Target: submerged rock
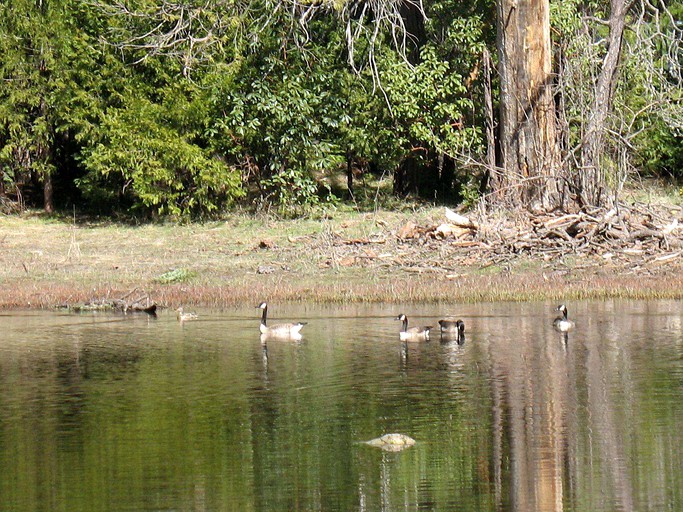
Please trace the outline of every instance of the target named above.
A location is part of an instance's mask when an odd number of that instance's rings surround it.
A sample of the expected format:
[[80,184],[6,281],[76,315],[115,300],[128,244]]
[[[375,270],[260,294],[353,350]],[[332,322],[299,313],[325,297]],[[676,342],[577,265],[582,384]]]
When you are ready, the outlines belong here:
[[382,450],[389,451],[400,451],[413,445],[417,442],[412,438],[406,435],[398,433],[389,433],[377,438],[364,442],[368,445],[381,448]]

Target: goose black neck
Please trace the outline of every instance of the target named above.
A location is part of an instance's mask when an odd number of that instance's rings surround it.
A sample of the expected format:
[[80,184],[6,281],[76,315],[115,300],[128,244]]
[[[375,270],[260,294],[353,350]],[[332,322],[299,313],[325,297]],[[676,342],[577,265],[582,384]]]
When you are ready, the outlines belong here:
[[563,310],[563,319],[566,320],[568,319],[568,312],[566,306]]
[[405,318],[402,321],[402,331],[405,332],[407,331],[408,320],[407,317],[403,317]]
[[261,322],[265,327],[267,320],[267,307],[266,305],[263,309],[262,314]]

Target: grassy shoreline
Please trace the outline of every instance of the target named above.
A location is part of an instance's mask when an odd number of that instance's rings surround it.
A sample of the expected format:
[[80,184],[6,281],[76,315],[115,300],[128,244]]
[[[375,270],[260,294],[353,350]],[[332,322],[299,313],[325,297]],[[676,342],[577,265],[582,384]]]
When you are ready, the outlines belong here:
[[669,276],[649,279],[645,285],[642,280],[614,275],[582,279],[558,286],[547,283],[539,284],[535,276],[521,275],[512,277],[497,277],[484,280],[467,276],[459,283],[439,283],[438,287],[431,281],[420,279],[397,282],[380,282],[374,286],[333,283],[323,283],[316,287],[289,285],[270,286],[267,282],[251,283],[245,282],[235,285],[198,287],[183,285],[154,286],[129,288],[117,283],[102,283],[97,286],[73,285],[43,281],[36,281],[5,288],[0,295],[0,309],[51,308],[76,305],[106,299],[117,299],[129,295],[131,291],[140,292],[141,296],[147,296],[161,307],[194,306],[218,309],[242,305],[252,305],[263,299],[273,302],[357,303],[461,303],[552,300],[557,301],[592,299],[683,299],[683,279]]
[[449,242],[418,245],[397,242],[395,234],[406,223],[426,224],[440,222],[442,208],[423,208],[404,211],[334,212],[322,219],[286,220],[236,215],[225,220],[202,224],[149,224],[138,226],[88,222],[79,223],[32,214],[0,218],[0,309],[21,308],[48,308],[126,296],[147,296],[162,307],[195,306],[218,308],[255,303],[262,299],[277,302],[306,301],[324,303],[381,302],[471,302],[587,299],[592,298],[683,298],[683,277],[681,258],[633,271],[601,258],[575,258],[568,254],[565,261],[546,261],[520,256],[500,264],[478,261],[475,253],[469,265],[450,265],[445,248]]

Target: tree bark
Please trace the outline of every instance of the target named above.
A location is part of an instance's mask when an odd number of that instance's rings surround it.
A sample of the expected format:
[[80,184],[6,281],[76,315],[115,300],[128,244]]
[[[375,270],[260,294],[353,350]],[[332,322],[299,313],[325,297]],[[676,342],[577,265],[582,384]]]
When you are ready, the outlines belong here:
[[50,173],[46,173],[43,177],[43,185],[44,207],[44,211],[49,214],[54,213],[54,196],[52,175]]
[[559,186],[560,158],[553,91],[553,77],[551,67],[552,50],[550,37],[549,0],[499,0],[497,4],[498,14],[497,40],[501,86],[500,103],[500,168],[490,176],[492,203],[509,207],[523,207],[533,210],[548,211],[562,206]]
[[611,108],[613,93],[618,74],[618,69],[621,53],[626,14],[632,3],[625,0],[611,0],[609,27],[608,49],[597,81],[593,106],[589,114],[586,130],[581,149],[581,169],[577,176],[576,187],[582,204],[586,206],[609,206],[612,200],[607,191],[604,168],[601,167],[600,157],[603,152],[603,136],[605,132],[607,119]]
[[485,48],[483,54],[484,92],[484,102],[486,134],[486,171],[481,190],[487,190],[491,176],[498,171],[496,153],[496,130],[495,117],[493,105],[493,93],[491,77],[492,73],[492,66],[490,52]]
[[352,151],[349,149],[347,149],[346,154],[346,159],[347,167],[346,171],[347,181],[347,188],[349,199],[353,200],[355,196],[354,195],[353,170],[353,164],[354,160]]

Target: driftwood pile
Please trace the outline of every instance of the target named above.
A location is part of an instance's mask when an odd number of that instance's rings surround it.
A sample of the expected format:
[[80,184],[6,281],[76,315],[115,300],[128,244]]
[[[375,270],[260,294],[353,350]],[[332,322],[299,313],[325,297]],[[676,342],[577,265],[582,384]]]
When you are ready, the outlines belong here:
[[[683,254],[683,224],[678,221],[682,210],[677,207],[659,209],[638,205],[630,205],[608,210],[600,209],[561,215],[529,216],[523,219],[475,222],[446,210],[447,223],[424,228],[416,228],[412,237],[448,240],[452,247],[463,249],[461,255],[476,253],[480,262],[491,264],[508,261],[519,255],[525,255],[551,261],[572,255],[596,257],[608,262],[618,263],[634,268],[652,263],[659,264],[679,260]],[[399,232],[399,238],[406,233]],[[455,256],[456,261],[463,258]]]
[[152,302],[147,294],[145,294],[131,300],[130,298],[136,291],[136,288],[122,297],[113,299],[109,298],[96,299],[80,304],[68,306],[73,312],[108,311],[120,312],[125,314],[130,313],[144,313],[154,316],[156,315],[157,307],[156,303]]
[[592,256],[598,256],[606,260],[621,260],[635,264],[671,261],[681,256],[683,245],[683,230],[676,216],[667,217],[652,210],[635,206],[629,207],[623,206],[617,209],[588,211],[552,217],[539,217],[531,219],[530,226],[527,230],[519,233],[500,231],[498,241],[502,248],[513,254],[522,253],[541,256],[547,259],[570,254]]
[[536,260],[551,268],[566,267],[571,256],[579,257],[570,263],[573,268],[586,268],[598,265],[608,265],[635,272],[666,264],[683,264],[683,209],[673,206],[656,208],[651,206],[634,204],[611,209],[597,209],[568,214],[548,215],[519,215],[514,218],[489,216],[474,219],[460,215],[446,208],[444,221],[422,226],[409,222],[393,230],[361,239],[336,239],[333,244],[337,250],[334,261],[327,260],[320,266],[372,266],[402,269],[411,272],[436,272],[450,274],[456,273],[464,267],[482,267],[505,264],[523,256]]

